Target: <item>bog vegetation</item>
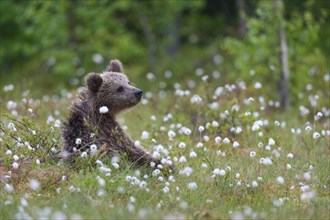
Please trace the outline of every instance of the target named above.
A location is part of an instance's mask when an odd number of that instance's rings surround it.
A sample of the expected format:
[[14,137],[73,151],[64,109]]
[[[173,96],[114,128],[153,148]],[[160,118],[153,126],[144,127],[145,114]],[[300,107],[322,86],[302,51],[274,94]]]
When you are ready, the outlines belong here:
[[[329,219],[330,183],[329,166],[330,140],[329,45],[321,40],[328,21],[329,8],[318,1],[304,1],[301,7],[285,2],[284,18],[290,65],[290,81],[291,105],[285,112],[281,106],[276,83],[280,78],[281,68],[277,29],[272,29],[271,22],[279,22],[272,17],[270,1],[246,1],[245,16],[247,31],[242,39],[224,34],[218,38],[211,34],[212,27],[210,18],[229,28],[233,24],[222,22],[221,15],[209,18],[203,13],[212,11],[218,1],[194,1],[193,5],[182,1],[167,1],[164,6],[153,0],[142,5],[132,1],[94,1],[71,2],[65,0],[53,5],[50,1],[36,1],[32,4],[25,2],[17,4],[10,1],[1,1],[1,25],[7,27],[1,36],[1,66],[0,179],[0,218],[5,219],[183,219]],[[163,167],[173,164],[176,171],[170,173],[160,167],[156,169],[141,169],[119,157],[98,157],[82,153],[74,164],[63,163],[59,159],[62,142],[61,128],[69,113],[68,108],[77,96],[76,88],[83,85],[83,77],[90,70],[101,70],[112,57],[122,59],[126,67],[126,73],[136,85],[144,89],[144,96],[139,105],[120,116],[119,122],[132,138],[156,157],[162,158]],[[189,40],[176,48],[171,33],[177,33],[175,27],[181,30],[179,38]],[[113,36],[105,34],[111,26],[114,32]],[[39,43],[37,34],[47,34]],[[45,22],[46,13],[51,13],[49,23]],[[111,52],[106,50],[104,45],[113,45]],[[165,16],[156,16],[162,8]],[[84,24],[94,29],[82,30]],[[145,30],[147,37],[139,41]],[[161,48],[169,48],[165,55]],[[185,26],[176,27],[178,21]],[[63,14],[71,17],[63,20]],[[109,26],[101,27],[107,21]],[[18,38],[10,38],[5,33]]]

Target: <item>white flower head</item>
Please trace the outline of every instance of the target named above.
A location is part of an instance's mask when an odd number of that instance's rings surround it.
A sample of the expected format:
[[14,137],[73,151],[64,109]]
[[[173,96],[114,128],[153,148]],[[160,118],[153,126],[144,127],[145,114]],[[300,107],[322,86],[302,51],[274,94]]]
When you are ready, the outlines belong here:
[[310,191],[308,192],[304,192],[300,195],[300,199],[303,201],[309,201],[313,199],[314,199],[315,195],[316,197],[316,192],[314,191]]
[[76,138],[75,143],[77,145],[81,144],[82,142],[83,141],[79,138]]
[[109,110],[107,106],[102,106],[101,108],[100,106],[99,112],[102,114],[104,114],[108,112]]
[[254,85],[255,90],[256,89],[258,89],[262,88],[262,84],[260,82],[256,82]]
[[198,95],[193,95],[195,96],[192,96],[191,100],[190,100],[192,104],[197,104],[201,102],[202,102],[202,98]]
[[179,162],[183,163],[187,162],[186,158],[183,156],[181,156],[179,160]]
[[176,136],[176,133],[172,130],[171,129],[168,133],[169,138],[172,138]]
[[8,193],[9,191],[9,193],[14,191],[14,188],[12,184],[10,184],[6,183],[4,188]]
[[278,184],[284,184],[284,178],[282,176],[278,176],[277,179],[276,179]]
[[268,145],[272,146],[275,145],[275,140],[273,138],[269,138],[268,143]]
[[311,179],[311,175],[310,172],[306,172],[303,174],[303,178],[308,181]]
[[254,125],[253,123],[252,130],[252,131],[256,131],[260,129],[260,126],[259,125],[255,123]]
[[87,156],[87,152],[82,152],[81,155],[82,158],[86,158]]
[[212,121],[212,126],[214,127],[218,127],[219,125],[220,124],[216,121]]
[[293,153],[288,153],[287,156],[287,158],[293,158]]
[[217,168],[213,170],[213,174],[218,175],[220,175],[220,169]]
[[119,164],[114,162],[113,164],[112,162],[112,166],[116,169],[119,169],[120,165],[119,167]]
[[241,145],[236,141],[234,141],[233,144],[233,148],[237,148]]
[[221,176],[225,176],[226,175],[226,171],[222,169],[221,171],[220,169],[219,175]]
[[18,161],[19,160],[19,156],[15,155],[13,155],[13,157],[14,161]]
[[101,64],[104,60],[103,56],[100,54],[93,54],[92,58],[93,62],[97,64]]
[[185,136],[186,135],[190,135],[191,134],[191,130],[188,128],[187,127],[184,131]]
[[144,139],[148,139],[150,135],[149,136],[149,132],[145,131],[142,132],[142,137],[140,138]]
[[93,143],[90,147],[90,151],[91,155],[96,155],[97,151],[97,146],[94,144]]
[[184,147],[185,149],[186,145],[184,142],[180,142],[179,144],[179,148],[183,149]]
[[40,189],[40,185],[39,181],[35,179],[31,179],[30,182],[30,188],[35,191],[39,191]]
[[251,159],[252,158],[256,156],[256,152],[255,151],[251,151],[250,154]]
[[215,136],[215,140],[216,144],[220,144],[221,140],[222,140],[221,137],[217,136],[216,138]]
[[259,186],[258,182],[254,180],[254,182],[253,180],[251,184],[253,188],[257,188]]
[[197,157],[197,155],[193,150],[190,154],[191,159],[192,158]]
[[312,130],[311,126],[307,125],[305,128],[306,132],[308,132]]
[[226,138],[223,139],[223,143],[228,144],[230,143],[230,139],[226,137]]
[[313,139],[318,139],[320,136],[321,135],[317,132],[314,132],[313,135]]
[[17,162],[14,162],[12,165],[13,169],[18,169],[19,165]]
[[196,182],[192,182],[188,183],[188,188],[192,190],[199,188],[198,187],[198,186]]

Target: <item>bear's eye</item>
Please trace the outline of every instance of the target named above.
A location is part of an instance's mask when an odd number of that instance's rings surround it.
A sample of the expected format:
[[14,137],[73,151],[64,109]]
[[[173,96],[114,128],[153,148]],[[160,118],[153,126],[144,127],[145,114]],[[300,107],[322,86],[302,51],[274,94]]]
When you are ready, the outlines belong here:
[[121,85],[119,88],[118,86],[117,92],[123,92],[124,90],[124,89]]
[[131,85],[131,82],[128,82],[129,85]]

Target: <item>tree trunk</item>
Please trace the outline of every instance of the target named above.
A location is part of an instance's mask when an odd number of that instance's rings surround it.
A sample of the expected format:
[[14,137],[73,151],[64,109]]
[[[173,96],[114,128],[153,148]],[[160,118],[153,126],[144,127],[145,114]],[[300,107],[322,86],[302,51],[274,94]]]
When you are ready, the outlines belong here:
[[157,53],[156,38],[154,32],[153,32],[148,19],[146,15],[142,12],[138,10],[138,15],[140,23],[147,41],[148,45],[148,57],[149,65],[152,71],[155,71],[157,64]]
[[289,84],[290,74],[288,60],[288,50],[286,38],[286,35],[284,27],[283,8],[283,4],[282,0],[276,0],[274,3],[276,15],[278,16],[278,32],[280,44],[280,57],[279,57],[281,68],[281,72],[279,84],[279,91],[281,107],[285,110],[290,106],[290,99]]
[[246,19],[245,4],[245,0],[236,0],[236,2],[238,14],[239,21],[238,26],[238,33],[240,37],[240,38],[244,38],[246,33]]
[[167,53],[168,57],[173,58],[175,57],[178,51],[179,45],[179,29],[180,31],[179,15],[175,15],[175,17],[170,25],[169,30],[167,35],[168,35],[169,40],[169,44],[167,47]]

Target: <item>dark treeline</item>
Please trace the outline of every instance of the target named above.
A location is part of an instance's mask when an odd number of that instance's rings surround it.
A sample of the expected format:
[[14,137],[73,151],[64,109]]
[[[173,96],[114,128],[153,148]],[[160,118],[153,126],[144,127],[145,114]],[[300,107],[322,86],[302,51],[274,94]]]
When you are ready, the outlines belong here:
[[[245,79],[253,72],[263,81],[273,77],[280,82],[283,63],[279,57],[282,52],[279,30],[285,31],[290,73],[290,85],[300,85],[293,76],[307,72],[314,66],[318,66],[318,71],[327,71],[329,68],[326,61],[329,57],[329,2],[325,0],[226,0],[217,1],[211,0],[200,0],[182,1],[178,0],[160,1],[125,0],[111,1],[106,0],[94,1],[39,1],[1,0],[0,5],[0,41],[1,45],[0,64],[1,85],[14,81],[27,88],[32,85],[43,85],[39,92],[46,88],[57,91],[61,88],[80,85],[84,75],[91,71],[101,71],[111,58],[120,58],[136,80],[144,83],[144,75],[151,70],[158,77],[162,77],[165,70],[172,70],[174,80],[193,75],[196,68],[204,68],[208,71],[217,70],[225,74],[228,79],[234,79],[238,77]],[[276,9],[276,1],[279,1],[280,7]]]

